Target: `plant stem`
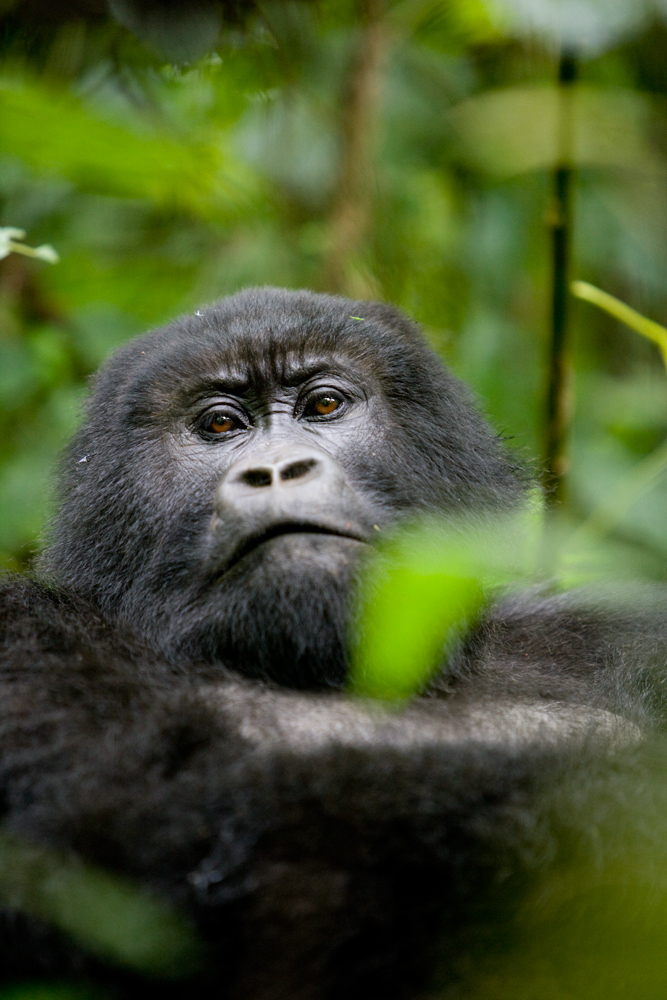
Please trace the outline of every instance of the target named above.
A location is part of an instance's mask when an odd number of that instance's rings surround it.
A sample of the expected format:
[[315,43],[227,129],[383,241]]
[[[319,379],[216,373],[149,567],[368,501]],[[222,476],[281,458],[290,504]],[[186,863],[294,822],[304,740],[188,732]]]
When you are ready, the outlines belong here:
[[595,305],[657,345],[660,351],[664,363],[667,368],[667,328],[660,324],[644,316],[619,299],[584,281],[573,281],[571,287],[571,291],[574,296]]
[[[667,441],[660,446],[644,459],[622,482],[619,488],[584,521],[569,542],[576,547],[587,540],[598,539],[609,533],[642,496],[667,469]],[[572,295],[593,304],[657,345],[664,363],[667,368],[667,328],[643,315],[617,298],[589,283],[582,281],[574,281],[571,286]]]
[[567,466],[567,447],[571,415],[568,322],[569,271],[572,225],[572,206],[574,173],[572,165],[572,86],[576,80],[577,60],[571,55],[563,52],[559,64],[560,113],[558,143],[558,160],[553,179],[554,193],[551,229],[552,249],[552,291],[551,338],[548,371],[543,485],[548,503],[554,505],[563,501]]

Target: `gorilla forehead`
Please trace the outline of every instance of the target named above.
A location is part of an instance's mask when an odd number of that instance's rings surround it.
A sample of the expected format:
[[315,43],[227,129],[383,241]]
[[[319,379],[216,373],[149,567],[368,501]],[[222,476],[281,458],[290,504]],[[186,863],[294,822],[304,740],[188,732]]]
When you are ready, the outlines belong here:
[[356,302],[337,297],[283,289],[266,288],[246,290],[134,340],[111,359],[96,384],[96,397],[124,407],[142,424],[151,416],[146,407],[159,403],[161,411],[181,402],[184,396],[196,390],[202,380],[227,372],[258,387],[289,382],[295,368],[326,359],[325,370],[332,369],[332,360],[339,357],[387,387],[395,398],[412,396],[418,383],[422,397],[435,382],[441,388],[450,380],[421,339],[417,328],[395,309],[378,303]]

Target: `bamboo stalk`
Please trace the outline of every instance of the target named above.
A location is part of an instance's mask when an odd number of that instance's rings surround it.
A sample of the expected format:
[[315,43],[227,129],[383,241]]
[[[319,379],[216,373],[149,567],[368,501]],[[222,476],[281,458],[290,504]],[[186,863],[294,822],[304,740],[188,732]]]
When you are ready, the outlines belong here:
[[553,212],[551,225],[552,265],[551,331],[547,382],[543,484],[547,501],[551,505],[562,503],[565,493],[565,479],[568,467],[567,450],[571,417],[571,401],[568,320],[569,274],[572,226],[572,211],[574,172],[572,165],[572,88],[577,76],[577,61],[571,54],[563,53],[560,59],[558,77],[560,97],[558,159],[553,178]]

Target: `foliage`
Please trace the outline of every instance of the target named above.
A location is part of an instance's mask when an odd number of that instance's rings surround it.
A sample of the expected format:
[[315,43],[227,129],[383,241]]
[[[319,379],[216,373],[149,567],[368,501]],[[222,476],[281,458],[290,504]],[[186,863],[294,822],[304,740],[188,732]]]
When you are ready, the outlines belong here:
[[572,283],[572,293],[582,300],[591,302],[651,341],[657,344],[666,367],[667,367],[667,328],[645,317],[616,298],[586,282],[578,281]]
[[[0,58],[2,225],[26,230],[29,242],[55,245],[62,261],[53,269],[12,255],[0,264],[0,549],[4,566],[25,566],[35,550],[48,512],[50,479],[56,453],[75,425],[87,375],[123,340],[146,327],[246,284],[261,283],[331,288],[331,256],[336,247],[350,78],[365,38],[360,5],[269,3],[262,16],[246,12],[245,29],[224,27],[215,48],[194,62],[173,64],[127,30],[76,18],[59,22],[32,46],[21,32],[7,30]],[[476,389],[490,415],[527,461],[540,463],[549,273],[545,218],[549,203],[548,174],[557,154],[552,125],[554,54],[561,18],[554,0],[486,3],[481,0],[400,0],[381,10],[382,38],[370,132],[370,178],[359,188],[360,223],[345,258],[343,291],[393,300],[424,323],[434,344]],[[661,4],[600,4],[588,0],[568,7],[587,39],[572,115],[582,143],[573,147],[579,174],[575,219],[575,272],[659,320],[667,319],[663,269],[667,247],[666,152],[661,143],[667,86],[660,47],[667,33]],[[576,313],[576,401],[568,511],[575,522],[594,510],[612,487],[659,443],[667,427],[667,390],[656,353],[601,315]],[[639,562],[661,577],[665,497],[660,478],[614,528]]]
[[394,533],[379,546],[378,553],[367,567],[359,592],[358,632],[353,654],[350,686],[354,694],[399,702],[423,688],[434,670],[442,665],[443,657],[450,656],[501,587],[530,579],[530,572],[537,569],[536,528],[539,518],[530,513],[489,523],[483,520],[441,521],[423,520]]
[[188,975],[201,959],[199,944],[186,920],[174,913],[164,904],[119,879],[74,859],[68,859],[44,848],[23,843],[3,833],[0,837],[0,900],[3,906],[31,914],[66,932],[84,947],[121,965],[155,976],[169,977]]

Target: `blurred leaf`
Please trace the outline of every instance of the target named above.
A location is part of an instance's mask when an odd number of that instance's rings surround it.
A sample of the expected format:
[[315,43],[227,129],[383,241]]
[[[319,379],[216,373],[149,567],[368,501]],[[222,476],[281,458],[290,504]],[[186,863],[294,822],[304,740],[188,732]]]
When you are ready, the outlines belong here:
[[[591,823],[591,846],[579,832],[580,841],[564,847],[549,872],[551,859],[542,856],[533,861],[541,876],[514,907],[508,905],[505,932],[498,941],[480,939],[472,964],[472,981],[463,993],[467,1000],[639,1000],[664,1000],[667,975],[667,878],[665,844],[664,762],[657,766],[651,758],[665,760],[665,741],[655,740],[636,770],[636,790],[631,790],[622,778],[616,787],[607,779],[599,784],[606,790],[606,802],[595,801],[599,794],[587,775],[580,791],[555,803],[563,811],[555,821],[566,846],[570,815],[581,824],[581,814],[599,820]],[[626,744],[622,762],[626,766],[635,751]],[[461,962],[461,971],[466,987],[466,969]],[[457,969],[457,956],[452,956],[452,965]],[[469,952],[463,960],[472,963]],[[578,858],[584,840],[586,848]]]
[[52,497],[49,485],[58,454],[75,429],[78,422],[84,389],[81,384],[61,383],[54,391],[40,395],[39,404],[31,407],[36,413],[36,419],[29,420],[24,409],[11,419],[16,426],[16,441],[18,446],[9,452],[0,466],[0,549],[15,552],[27,544],[34,550],[39,538],[40,529],[46,519]]
[[651,11],[651,4],[646,0],[492,0],[490,6],[505,11],[516,34],[539,33],[559,50],[563,49],[582,54],[593,54],[604,50],[616,43],[624,36],[639,29],[646,21]]
[[[651,577],[650,569],[628,551],[628,546],[582,529],[565,514],[550,517],[545,524],[541,495],[535,493],[522,513],[497,520],[437,520],[428,518],[390,534],[367,564],[358,593],[357,624],[351,656],[350,688],[354,695],[399,702],[424,689],[433,673],[441,668],[502,589],[544,584],[542,562],[549,564],[549,592],[611,581],[627,583]],[[615,599],[623,601],[623,592]]]
[[71,372],[70,346],[63,330],[56,327],[44,326],[35,330],[28,342],[28,348],[33,358],[36,387],[40,389],[47,388],[54,388],[70,380]]
[[0,340],[0,404],[3,409],[11,410],[18,406],[29,393],[37,378],[37,370],[34,357],[32,358],[26,344],[22,340],[12,339]]
[[189,0],[187,4],[150,3],[133,0],[108,0],[110,12],[119,22],[170,60],[174,62],[193,62],[212,48],[217,40],[222,26],[221,7],[207,0]]
[[135,970],[159,976],[180,977],[192,972],[201,959],[200,945],[189,923],[166,904],[133,887],[123,880],[75,859],[68,859],[50,850],[25,843],[5,834],[0,836],[0,898],[4,906],[30,914],[69,934],[81,945],[98,955]]
[[132,337],[142,333],[141,328],[135,320],[109,303],[91,304],[77,311],[73,317],[77,335],[76,341],[78,349],[82,357],[91,370],[96,368],[114,351]]
[[526,543],[535,541],[536,514],[535,510],[527,516],[494,524],[471,521],[425,521],[399,531],[383,544],[367,569],[360,595],[360,611],[356,643],[353,652],[350,686],[355,694],[389,700],[403,699],[420,690],[475,621],[491,598],[494,589],[526,574],[531,546]]
[[[605,491],[604,499],[581,524],[568,543],[569,550],[573,552],[586,546],[594,546],[617,526],[664,474],[667,469],[667,443],[663,443],[638,464],[609,491]],[[620,300],[586,282],[576,281],[571,284],[572,292],[576,297],[595,305],[658,346],[664,363],[667,368],[667,328],[647,318]],[[667,544],[660,546],[667,555]]]
[[92,116],[90,108],[72,95],[33,81],[4,78],[0,83],[0,144],[34,169],[44,174],[59,174],[75,182],[84,190],[149,199],[156,204],[184,210],[196,216],[238,214],[246,211],[258,191],[258,183],[251,170],[225,149],[221,134],[213,141],[196,143],[156,132],[151,135],[145,120],[141,126],[141,133]]
[[[641,96],[628,90],[600,89],[573,85],[564,96],[556,86],[515,87],[483,93],[455,107],[451,113],[452,122],[459,135],[463,154],[474,164],[492,174],[505,176],[538,169],[551,169],[558,165],[615,167],[663,175],[665,169],[654,153],[646,137],[651,111],[650,103]],[[567,129],[567,142],[563,144],[563,118]]]
[[309,94],[298,92],[278,101],[275,96],[253,104],[235,132],[238,147],[248,162],[270,179],[279,183],[289,193],[315,205],[321,204],[330,194],[335,180],[337,147],[331,124]]
[[400,0],[389,11],[391,23],[404,30],[409,29],[418,40],[428,45],[443,45],[450,48],[457,43],[477,44],[497,40],[500,36],[499,28],[503,20],[496,5],[480,0]]

